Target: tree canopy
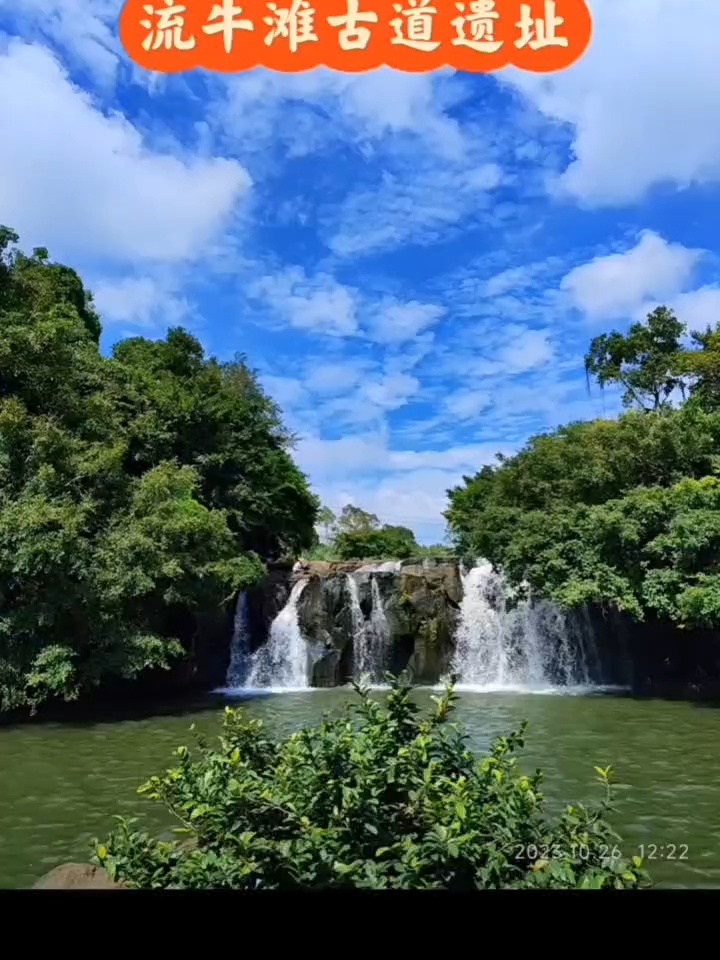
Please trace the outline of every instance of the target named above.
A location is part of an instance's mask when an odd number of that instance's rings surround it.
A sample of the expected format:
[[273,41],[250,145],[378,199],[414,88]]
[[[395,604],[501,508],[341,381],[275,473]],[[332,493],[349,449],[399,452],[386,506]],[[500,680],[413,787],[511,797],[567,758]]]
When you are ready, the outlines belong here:
[[171,329],[164,340],[133,338],[116,343],[109,357],[99,351],[101,325],[90,295],[74,270],[51,262],[44,248],[25,256],[17,247],[17,234],[0,227],[0,682],[0,708],[36,705],[54,695],[70,698],[113,677],[131,677],[147,667],[165,667],[182,653],[176,626],[180,616],[221,609],[237,590],[258,580],[266,559],[293,557],[313,542],[318,503],[291,457],[292,438],[242,356],[226,363],[206,356],[200,343],[184,329]]
[[621,385],[624,389],[623,400],[626,406],[634,405],[655,410],[666,404],[673,393],[678,388],[684,393],[685,385],[677,362],[681,349],[681,340],[686,327],[667,307],[659,307],[649,314],[645,323],[634,323],[625,335],[615,332],[599,336],[592,341],[585,359],[586,373],[595,377],[600,386],[613,383]]
[[328,506],[321,507],[318,514],[317,542],[308,555],[309,559],[330,560],[399,560],[425,556],[444,556],[452,552],[444,545],[422,546],[417,543],[414,532],[410,528],[400,525],[382,524],[378,517],[353,504],[346,504],[337,517]]
[[592,341],[585,368],[601,385],[618,382],[624,389],[624,403],[631,408],[617,418],[573,423],[529,440],[517,454],[485,467],[450,492],[447,518],[456,548],[462,554],[481,555],[503,569],[514,585],[528,585],[533,592],[570,607],[589,602],[612,604],[640,619],[651,613],[687,626],[718,626],[720,619],[720,335],[716,329],[690,335],[669,310],[661,307],[651,313],[644,324],[634,324],[626,335],[615,332]]

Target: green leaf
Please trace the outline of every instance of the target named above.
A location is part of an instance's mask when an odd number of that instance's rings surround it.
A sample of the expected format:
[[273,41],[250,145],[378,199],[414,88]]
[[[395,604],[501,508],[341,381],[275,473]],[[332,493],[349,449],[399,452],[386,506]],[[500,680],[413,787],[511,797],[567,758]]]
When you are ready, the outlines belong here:
[[[600,888],[638,886],[637,879],[627,881],[625,863],[601,864],[610,842],[616,842],[602,811],[570,805],[554,819],[543,812],[541,796],[523,787],[538,782],[522,775],[507,753],[520,747],[514,733],[495,744],[493,764],[477,760],[467,751],[461,729],[432,724],[411,700],[407,683],[392,677],[390,695],[383,701],[371,701],[361,692],[356,713],[340,718],[329,717],[276,741],[234,713],[227,716],[223,742],[216,751],[209,744],[186,765],[181,781],[166,780],[161,790],[171,813],[185,821],[189,833],[158,840],[121,821],[105,843],[109,861],[121,864],[123,881],[140,888],[325,889],[339,888],[396,889]],[[554,859],[575,849],[573,866]],[[238,748],[244,762],[230,767],[228,759]],[[373,839],[391,837],[393,842],[376,846]],[[395,784],[385,775],[396,770]]]

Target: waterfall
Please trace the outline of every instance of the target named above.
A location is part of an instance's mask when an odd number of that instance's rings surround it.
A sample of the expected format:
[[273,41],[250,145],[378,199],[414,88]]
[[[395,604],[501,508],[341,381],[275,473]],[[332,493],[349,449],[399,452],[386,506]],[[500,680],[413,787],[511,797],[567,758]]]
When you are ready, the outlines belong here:
[[359,679],[367,675],[369,664],[369,654],[368,631],[360,604],[358,583],[353,575],[347,573],[346,580],[350,602],[354,672]]
[[360,605],[358,584],[354,574],[346,574],[350,603],[352,630],[354,675],[356,679],[368,682],[378,681],[382,679],[389,636],[389,629],[383,606],[377,579],[371,575],[375,572],[388,572],[373,566],[355,571],[369,573],[372,605],[369,623],[365,618]]
[[308,662],[307,645],[299,627],[297,606],[301,595],[307,583],[307,579],[301,579],[295,583],[285,606],[272,622],[267,642],[256,650],[251,659],[249,673],[244,688],[270,688],[290,690],[308,688],[307,675]]
[[382,679],[385,667],[385,661],[390,639],[390,628],[384,610],[377,578],[371,578],[371,595],[372,599],[371,616],[372,653],[370,667],[372,679]]
[[236,606],[230,652],[230,660],[226,676],[226,688],[238,688],[243,686],[248,673],[250,657],[249,648],[248,613],[248,604],[246,592],[240,592],[238,596]]
[[535,691],[586,686],[590,684],[588,665],[582,638],[572,634],[562,613],[550,603],[523,601],[508,611],[507,606],[508,593],[503,579],[489,563],[482,561],[468,571],[462,571],[463,591],[452,672],[456,674],[460,685],[489,690]]

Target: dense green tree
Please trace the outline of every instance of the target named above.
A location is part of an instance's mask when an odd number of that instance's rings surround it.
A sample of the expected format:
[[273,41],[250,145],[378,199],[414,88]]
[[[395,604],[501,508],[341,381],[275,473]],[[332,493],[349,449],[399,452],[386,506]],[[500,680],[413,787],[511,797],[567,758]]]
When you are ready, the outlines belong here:
[[[457,551],[484,557],[503,568],[514,584],[528,584],[537,595],[549,597],[568,607],[588,602],[609,603],[640,619],[649,613],[690,626],[720,625],[720,601],[718,519],[720,512],[717,477],[720,472],[720,373],[718,332],[693,335],[691,345],[681,348],[680,337],[685,327],[661,307],[650,315],[646,326],[635,324],[626,337],[616,333],[592,341],[590,370],[603,382],[620,381],[626,388],[626,401],[640,409],[626,411],[618,419],[575,423],[530,439],[514,457],[500,458],[449,492],[447,518]],[[669,406],[670,394],[682,385],[687,402]]]
[[86,290],[78,274],[67,266],[49,262],[49,254],[45,248],[36,248],[29,258],[16,245],[19,239],[17,234],[9,228],[0,225],[0,311],[23,314],[30,308],[33,312],[41,315],[63,305],[70,306],[94,341],[99,342],[101,330],[100,320],[94,308],[91,294]]
[[327,560],[403,559],[419,554],[421,550],[412,531],[406,527],[381,524],[379,518],[357,506],[348,503],[338,517],[325,506],[318,512],[318,528],[315,545],[306,553],[306,559]]
[[454,555],[452,547],[445,545],[420,546],[412,530],[404,526],[381,524],[377,516],[352,505],[346,505],[338,518],[328,507],[322,507],[318,514],[317,542],[305,554],[305,559],[322,561],[345,560],[400,560],[412,558],[430,557],[439,558]]
[[418,556],[423,557],[443,559],[453,557],[455,553],[454,549],[450,546],[446,544],[433,544],[429,545],[418,545]]
[[684,350],[679,356],[677,362],[677,369],[689,382],[690,402],[704,410],[716,412],[720,411],[720,329],[708,327],[705,331],[691,333],[691,339],[695,349]]
[[685,325],[666,307],[659,307],[649,314],[645,322],[633,324],[625,335],[616,331],[596,337],[592,342],[585,358],[586,373],[596,378],[601,387],[610,384],[619,384],[624,388],[623,401],[626,406],[636,405],[644,410],[656,410],[665,404],[676,389],[684,393],[685,385],[677,366],[677,358],[681,350],[681,340],[686,331]]
[[343,508],[337,520],[337,529],[339,534],[353,534],[360,533],[365,534],[380,527],[380,520],[376,515],[368,512],[357,506],[350,504],[346,504]]
[[548,511],[535,511],[516,514],[511,536],[499,547],[503,567],[514,583],[523,581],[542,595],[569,607],[587,603],[609,603],[641,620],[650,611],[659,617],[690,626],[710,626],[720,623],[720,481],[713,476],[699,480],[685,479],[670,487],[637,487],[622,498],[599,505],[568,505]]
[[135,476],[169,458],[194,467],[199,474],[201,499],[210,507],[227,511],[229,524],[246,548],[267,557],[294,556],[313,539],[318,503],[310,493],[305,476],[296,468],[287,453],[293,439],[283,427],[277,405],[262,392],[255,375],[241,358],[225,363],[205,358],[200,343],[183,329],[173,329],[162,342],[133,337],[114,346],[111,363],[113,400],[122,415],[122,428],[128,443],[126,467]]
[[720,447],[720,418],[689,405],[677,410],[663,410],[645,414],[631,410],[614,420],[598,420],[574,423],[532,438],[515,456],[502,459],[495,465],[483,467],[475,476],[464,478],[463,485],[450,491],[450,503],[446,516],[464,551],[480,546],[471,541],[483,524],[479,522],[480,514],[487,509],[545,510],[559,504],[598,504],[621,495],[637,486],[670,485],[687,476],[698,478],[714,472]]
[[322,544],[331,543],[337,533],[337,517],[329,507],[322,505],[318,512],[317,521],[318,540]]
[[50,262],[44,249],[28,257],[18,251],[14,231],[0,228],[0,709],[37,704],[56,694],[69,698],[114,677],[131,677],[148,667],[166,667],[181,653],[176,626],[183,617],[223,608],[237,590],[258,580],[266,558],[293,556],[311,542],[318,504],[289,454],[292,438],[285,432],[275,407],[241,358],[227,364],[205,357],[200,343],[184,330],[171,330],[163,341],[134,338],[116,345],[110,358],[102,356],[98,344],[100,325],[90,297],[74,270]]
[[376,529],[364,531],[342,532],[336,538],[334,546],[338,558],[342,560],[359,559],[406,559],[420,553],[412,530],[401,526],[385,525]]

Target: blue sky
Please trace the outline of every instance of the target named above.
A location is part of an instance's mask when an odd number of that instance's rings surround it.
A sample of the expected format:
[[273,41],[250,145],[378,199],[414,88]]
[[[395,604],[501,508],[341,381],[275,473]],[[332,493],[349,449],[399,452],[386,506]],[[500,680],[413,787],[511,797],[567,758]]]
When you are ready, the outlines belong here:
[[53,256],[78,268],[94,292],[104,323],[104,346],[125,335],[163,335],[168,325],[183,323],[218,356],[245,353],[299,438],[295,456],[324,502],[336,509],[351,501],[392,522],[410,525],[425,543],[443,539],[445,490],[501,452],[513,452],[530,435],[568,421],[615,412],[617,399],[586,390],[582,358],[591,336],[614,327],[621,329],[663,301],[695,328],[720,319],[718,274],[720,198],[720,3],[716,0],[590,0],[596,31],[589,53],[570,70],[548,77],[507,70],[492,76],[376,72],[352,76],[321,70],[293,76],[260,71],[229,77],[198,72],[169,78],[138,71],[125,59],[114,29],[120,3],[102,0],[0,0],[0,220],[19,231],[23,246],[46,245]]

